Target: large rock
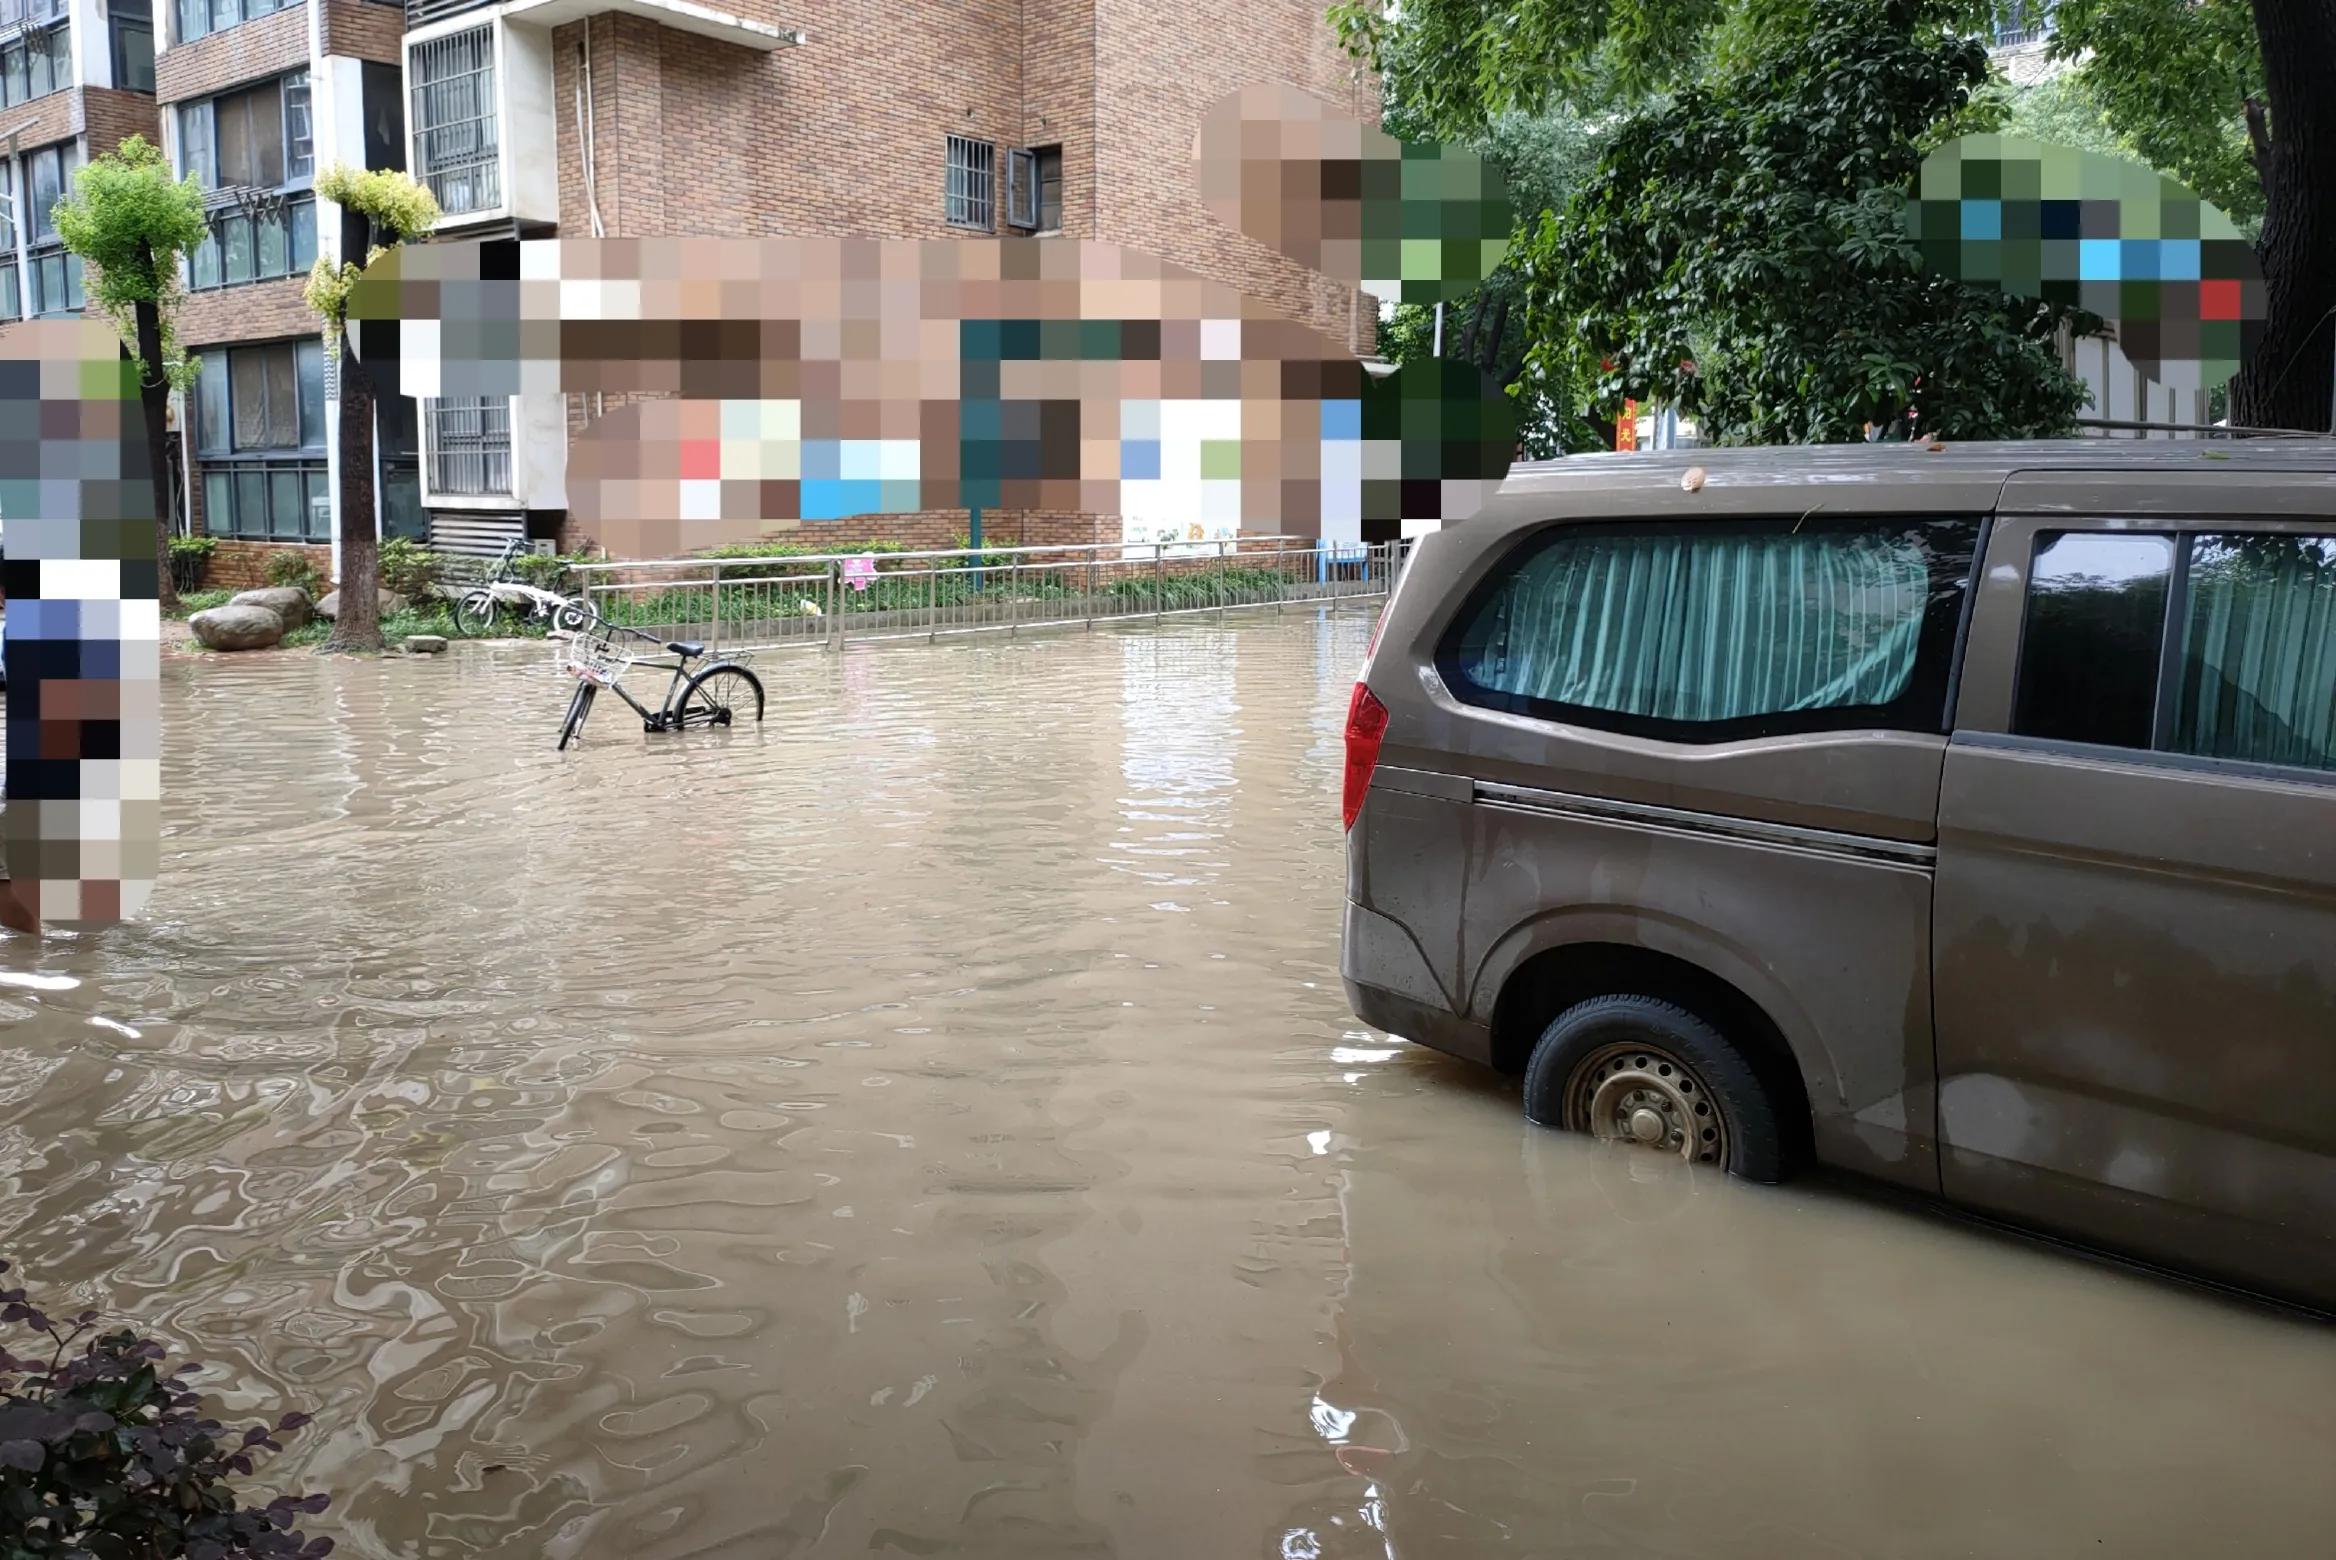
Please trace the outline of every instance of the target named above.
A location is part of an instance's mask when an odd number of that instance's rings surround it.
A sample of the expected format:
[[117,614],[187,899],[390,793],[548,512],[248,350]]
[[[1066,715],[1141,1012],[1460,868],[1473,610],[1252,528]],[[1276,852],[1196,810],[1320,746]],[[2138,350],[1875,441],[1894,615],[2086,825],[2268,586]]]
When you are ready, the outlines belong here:
[[[407,610],[408,604],[406,597],[383,588],[377,590],[378,611],[383,618]],[[326,619],[337,619],[341,592],[335,590],[313,605],[313,612],[318,617]]]
[[269,607],[231,602],[227,605],[195,613],[188,621],[194,636],[209,649],[225,651],[266,648],[276,645],[287,631],[284,619]]
[[270,587],[240,592],[231,599],[228,606],[251,606],[273,611],[283,622],[284,630],[288,632],[304,627],[312,615],[312,604],[306,592],[296,587]]

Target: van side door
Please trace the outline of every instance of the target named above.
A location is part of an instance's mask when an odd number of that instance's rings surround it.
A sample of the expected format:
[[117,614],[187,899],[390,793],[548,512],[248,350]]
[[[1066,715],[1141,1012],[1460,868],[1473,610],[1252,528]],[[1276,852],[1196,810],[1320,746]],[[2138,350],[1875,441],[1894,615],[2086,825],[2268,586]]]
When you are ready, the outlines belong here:
[[1933,932],[1942,1184],[1950,1199],[2151,1259],[2319,1303],[2336,1302],[2336,706],[2336,498],[2327,479],[2255,473],[2214,480],[2170,473],[2137,500],[2134,481],[2015,477],[1994,525],[1942,781]]

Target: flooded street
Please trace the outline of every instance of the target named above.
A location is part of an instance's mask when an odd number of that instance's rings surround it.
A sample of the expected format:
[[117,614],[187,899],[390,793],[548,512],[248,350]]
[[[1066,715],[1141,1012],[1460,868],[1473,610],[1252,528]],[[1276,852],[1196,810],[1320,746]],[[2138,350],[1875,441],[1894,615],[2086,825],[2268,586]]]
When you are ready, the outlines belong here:
[[1208,623],[762,657],[771,708],[757,731],[649,737],[604,698],[576,751],[552,750],[566,696],[539,645],[349,666],[297,654],[168,663],[165,870],[139,925],[0,950],[0,1250],[63,1309],[100,1304],[221,1370],[231,1412],[312,1411],[270,1480],[335,1494],[314,1526],[352,1556],[1610,1556],[1901,1557],[2326,1553],[2336,1524],[2336,1337],[2317,1325],[1813,1184],[1766,1190],[1527,1127],[1511,1086],[1358,1028],[1338,985],[1340,725],[1370,619],[1309,609]]

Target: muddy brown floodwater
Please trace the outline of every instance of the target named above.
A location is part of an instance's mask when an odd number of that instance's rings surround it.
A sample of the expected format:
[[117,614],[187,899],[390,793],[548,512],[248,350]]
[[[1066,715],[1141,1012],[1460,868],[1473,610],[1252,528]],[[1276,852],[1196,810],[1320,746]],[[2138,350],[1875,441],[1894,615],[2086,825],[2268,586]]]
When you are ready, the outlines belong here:
[[2336,1349],[2328,1328],[1815,1185],[1763,1190],[1526,1127],[1511,1088],[1358,1027],[1337,986],[1339,725],[1368,620],[1308,612],[1215,623],[765,658],[770,719],[754,732],[649,738],[604,699],[578,751],[551,750],[564,697],[541,649],[461,647],[448,659],[347,666],[300,655],[171,663],[164,880],[141,924],[96,936],[0,942],[0,1245],[47,1292],[133,1316],[234,1381],[227,1407],[315,1412],[275,1476],[338,1496],[319,1528],[354,1556],[1644,1556],[1846,1557],[2327,1555],[2336,1525]]

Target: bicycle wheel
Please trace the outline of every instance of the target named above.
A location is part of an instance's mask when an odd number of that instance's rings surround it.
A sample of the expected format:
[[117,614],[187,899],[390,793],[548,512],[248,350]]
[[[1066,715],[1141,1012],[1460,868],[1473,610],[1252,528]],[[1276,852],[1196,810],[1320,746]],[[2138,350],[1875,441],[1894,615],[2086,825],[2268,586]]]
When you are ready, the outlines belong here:
[[468,637],[493,637],[501,631],[504,612],[491,593],[485,590],[475,590],[466,593],[453,604],[451,615],[456,633]]
[[564,751],[579,735],[587,717],[597,688],[591,683],[579,679],[559,741],[558,749]]
[[744,667],[729,663],[717,663],[698,672],[685,686],[676,705],[674,725],[684,729],[731,725],[749,715],[757,723],[764,717],[764,689],[755,675]]
[[555,630],[572,634],[581,631],[592,619],[592,612],[580,597],[563,601],[551,614],[551,623]]

